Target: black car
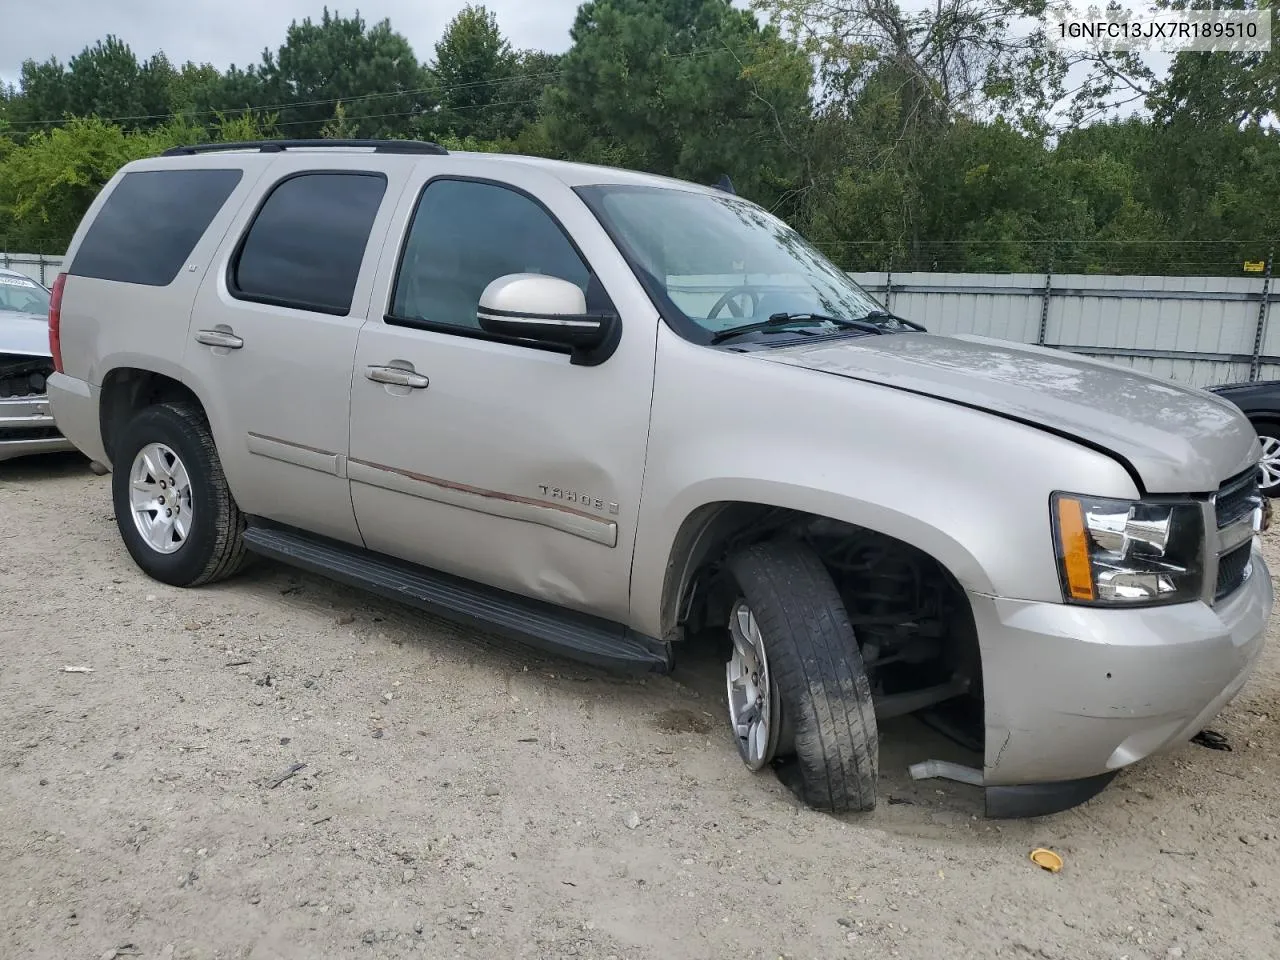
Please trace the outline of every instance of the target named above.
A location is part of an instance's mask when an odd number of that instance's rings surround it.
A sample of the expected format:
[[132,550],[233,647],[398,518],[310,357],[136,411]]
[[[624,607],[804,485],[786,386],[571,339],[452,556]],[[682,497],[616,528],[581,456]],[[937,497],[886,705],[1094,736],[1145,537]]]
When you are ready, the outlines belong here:
[[1260,462],[1262,491],[1270,497],[1280,497],[1280,380],[1271,380],[1218,385],[1207,388],[1233,403],[1241,409],[1253,424],[1262,442],[1262,458]]

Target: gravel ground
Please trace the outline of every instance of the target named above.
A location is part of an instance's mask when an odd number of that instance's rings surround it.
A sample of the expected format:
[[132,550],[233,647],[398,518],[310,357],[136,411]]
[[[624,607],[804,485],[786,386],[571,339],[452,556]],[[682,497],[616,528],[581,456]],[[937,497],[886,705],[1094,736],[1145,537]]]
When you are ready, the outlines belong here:
[[[1264,958],[1280,953],[1280,808],[1275,801],[1280,759],[1280,654],[1273,643],[1249,686],[1214,724],[1235,748],[1223,753],[1189,744],[1125,772],[1091,803],[1059,816],[998,824],[981,819],[978,791],[958,784],[909,781],[905,764],[948,749],[909,719],[886,731],[880,805],[872,815],[835,818],[800,808],[772,774],[751,775],[741,766],[721,715],[722,673],[709,656],[696,657],[669,678],[624,682],[514,648],[271,563],[215,588],[181,591],[147,580],[131,563],[115,531],[107,478],[94,477],[78,455],[0,465],[0,956],[8,958],[559,958],[960,958]],[[1050,875],[1027,859],[1038,845],[1060,852],[1066,868]],[[1280,571],[1280,538],[1267,544]]]

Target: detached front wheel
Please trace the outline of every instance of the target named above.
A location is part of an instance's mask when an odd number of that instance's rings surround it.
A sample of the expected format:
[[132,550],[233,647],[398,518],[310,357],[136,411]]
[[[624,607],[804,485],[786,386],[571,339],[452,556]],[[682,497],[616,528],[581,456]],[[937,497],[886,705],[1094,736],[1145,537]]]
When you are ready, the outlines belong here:
[[174,586],[189,587],[217,581],[235,573],[243,564],[245,553],[242,535],[246,523],[229,490],[208,424],[199,408],[186,403],[162,403],[142,410],[126,427],[113,453],[112,494],[118,529],[133,560],[152,578]]
[[778,541],[751,545],[729,558],[728,569],[739,590],[728,625],[733,647],[726,667],[729,719],[744,762],[752,771],[793,756],[798,766],[798,793],[808,806],[833,812],[869,811],[875,808],[878,771],[878,734],[870,686],[852,626],[833,580],[817,555],[802,542]]

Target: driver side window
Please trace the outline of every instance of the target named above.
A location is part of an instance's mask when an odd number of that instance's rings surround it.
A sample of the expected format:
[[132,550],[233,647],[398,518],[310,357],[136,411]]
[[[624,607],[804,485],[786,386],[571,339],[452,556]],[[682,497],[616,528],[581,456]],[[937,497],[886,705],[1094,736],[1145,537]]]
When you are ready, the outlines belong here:
[[439,178],[428,183],[419,200],[406,241],[392,299],[392,315],[399,319],[478,330],[477,309],[483,290],[496,278],[512,273],[538,273],[566,280],[582,288],[590,306],[599,291],[590,271],[559,226],[538,203],[519,192],[496,184]]

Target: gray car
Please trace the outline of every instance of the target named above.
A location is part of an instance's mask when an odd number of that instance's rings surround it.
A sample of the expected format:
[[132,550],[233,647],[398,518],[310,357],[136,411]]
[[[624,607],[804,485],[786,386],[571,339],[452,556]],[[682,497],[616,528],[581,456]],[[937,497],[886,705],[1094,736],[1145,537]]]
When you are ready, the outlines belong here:
[[75,447],[59,433],[50,410],[46,390],[47,379],[53,370],[48,331],[49,290],[30,277],[12,270],[0,269],[0,461],[32,454],[71,450]]
[[1258,435],[1237,407],[1217,396],[1083,357],[999,340],[934,335],[894,317],[782,221],[728,191],[628,171],[524,157],[455,153],[421,142],[273,141],[182,148],[126,166],[100,193],[72,239],[49,321],[57,369],[48,386],[58,423],[80,450],[111,472],[117,529],[134,562],[153,579],[189,588],[231,577],[254,552],[611,669],[667,672],[696,637],[722,648],[728,733],[750,770],[789,766],[805,803],[840,812],[876,806],[880,721],[913,712],[974,750],[967,769],[924,767],[981,785],[991,816],[1059,811],[1095,794],[1122,768],[1191,738],[1241,690],[1258,658],[1274,597],[1259,541]]

